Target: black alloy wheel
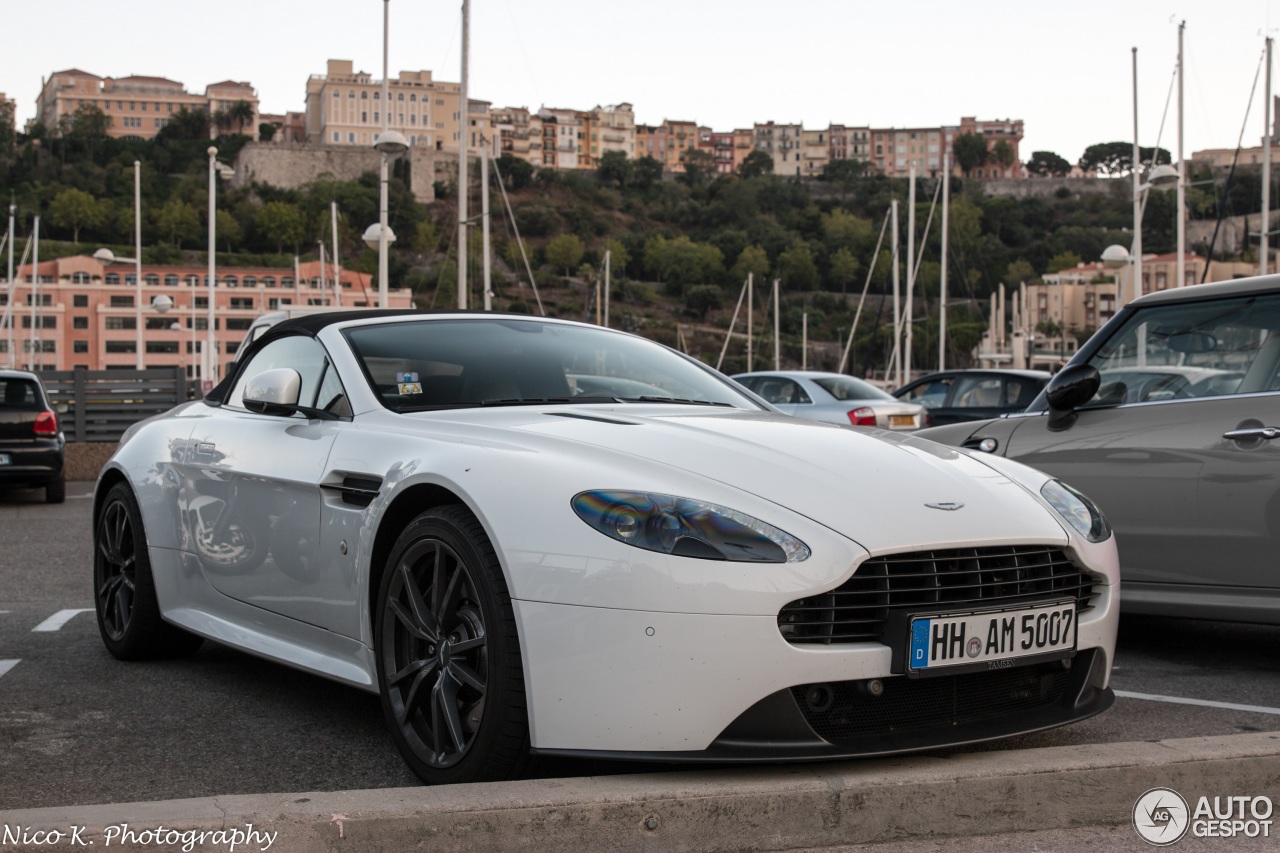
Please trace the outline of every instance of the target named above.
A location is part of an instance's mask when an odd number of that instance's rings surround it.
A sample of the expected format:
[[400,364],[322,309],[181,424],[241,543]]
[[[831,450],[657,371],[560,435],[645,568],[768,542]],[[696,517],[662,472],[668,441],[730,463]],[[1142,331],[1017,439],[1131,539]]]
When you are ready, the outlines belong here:
[[376,622],[378,673],[384,712],[402,756],[419,777],[432,784],[505,779],[518,775],[528,760],[528,735],[522,671],[510,598],[494,551],[477,520],[462,506],[450,506],[424,512],[399,537],[382,577]]
[[156,596],[145,536],[137,503],[129,487],[121,482],[111,488],[103,500],[94,531],[94,590],[95,608],[101,635],[108,650],[117,658],[129,660],[184,656],[196,652],[203,639],[163,622]]

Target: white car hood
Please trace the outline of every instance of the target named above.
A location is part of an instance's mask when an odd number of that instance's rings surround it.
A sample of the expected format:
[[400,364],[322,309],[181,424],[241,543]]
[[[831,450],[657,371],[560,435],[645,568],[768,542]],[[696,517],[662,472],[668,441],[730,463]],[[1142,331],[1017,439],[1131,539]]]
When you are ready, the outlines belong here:
[[[512,428],[527,432],[531,449],[566,451],[566,441],[673,467],[732,486],[807,517],[855,541],[872,553],[993,543],[1067,543],[1067,534],[1048,509],[1009,478],[950,447],[898,434],[838,426],[777,415],[734,410],[632,405],[624,407],[518,408],[458,411],[450,414],[477,427],[502,427],[509,442]],[[614,477],[602,479],[597,488],[627,488]]]

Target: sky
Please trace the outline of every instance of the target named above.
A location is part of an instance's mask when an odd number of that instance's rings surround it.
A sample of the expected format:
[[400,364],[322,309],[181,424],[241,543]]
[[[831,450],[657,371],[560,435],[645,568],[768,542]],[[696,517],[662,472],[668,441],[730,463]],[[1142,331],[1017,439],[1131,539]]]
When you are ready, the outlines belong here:
[[[1139,136],[1142,146],[1160,145],[1176,153],[1177,93],[1169,100],[1177,57],[1178,21],[1185,21],[1184,152],[1235,146],[1243,128],[1247,145],[1257,145],[1264,128],[1262,59],[1265,33],[1280,31],[1280,0],[1073,0],[1063,3],[980,0],[643,0],[471,0],[470,92],[496,106],[583,108],[630,102],[640,124],[680,118],[725,131],[770,120],[806,126],[934,127],[958,124],[961,117],[1024,120],[1023,160],[1044,149],[1076,162],[1089,144],[1133,140],[1133,52],[1137,47]],[[0,62],[0,91],[17,100],[19,125],[33,116],[43,76],[73,67],[102,76],[151,75],[181,81],[192,94],[226,78],[252,83],[265,113],[304,109],[307,76],[325,73],[327,59],[351,59],[357,68],[381,79],[384,7],[390,14],[389,63],[392,78],[401,70],[431,70],[437,80],[458,81],[461,67],[461,0],[223,0],[211,5],[161,0],[45,0],[8,19]]]

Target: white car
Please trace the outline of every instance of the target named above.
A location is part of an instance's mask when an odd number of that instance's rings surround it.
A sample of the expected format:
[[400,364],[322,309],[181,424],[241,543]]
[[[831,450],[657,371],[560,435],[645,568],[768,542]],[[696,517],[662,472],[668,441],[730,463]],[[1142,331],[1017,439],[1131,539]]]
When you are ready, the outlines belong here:
[[1009,461],[883,431],[859,431],[785,416],[702,364],[646,339],[583,324],[506,314],[318,314],[279,323],[257,340],[212,395],[130,428],[96,486],[94,580],[99,625],[107,648],[122,660],[191,654],[206,638],[379,694],[393,737],[409,767],[431,784],[519,776],[530,753],[665,761],[785,761],[894,753],[983,740],[1053,727],[1101,712],[1114,700],[1108,685],[1117,625],[1117,550],[1105,520],[1087,499],[1041,473]]

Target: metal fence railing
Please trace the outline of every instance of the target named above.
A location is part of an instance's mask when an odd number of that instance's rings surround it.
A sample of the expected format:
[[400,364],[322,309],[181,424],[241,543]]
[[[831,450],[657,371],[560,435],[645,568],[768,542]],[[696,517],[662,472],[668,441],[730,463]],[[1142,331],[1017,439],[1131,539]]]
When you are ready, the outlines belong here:
[[93,371],[82,368],[63,371],[41,371],[40,376],[53,405],[59,410],[59,421],[69,442],[117,442],[127,428],[140,420],[165,411],[198,395],[196,384],[188,381],[181,367],[141,370],[111,370]]

